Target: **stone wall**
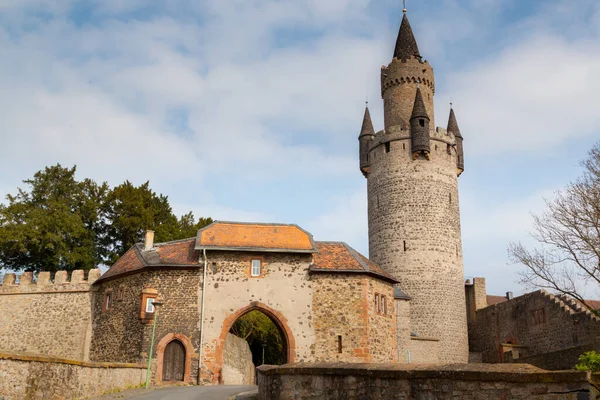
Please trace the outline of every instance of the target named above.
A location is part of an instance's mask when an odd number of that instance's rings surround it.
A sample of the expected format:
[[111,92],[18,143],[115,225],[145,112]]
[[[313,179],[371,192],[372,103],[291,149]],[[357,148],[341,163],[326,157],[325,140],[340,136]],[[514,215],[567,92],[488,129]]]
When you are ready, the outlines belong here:
[[438,363],[440,350],[439,349],[439,340],[435,339],[416,337],[411,337],[410,348],[410,363],[422,364],[431,363]]
[[88,279],[84,280],[84,271],[72,271],[70,280],[66,271],[58,271],[52,281],[50,272],[42,272],[35,278],[31,272],[22,273],[17,284],[15,274],[6,274],[0,287],[0,351],[13,352],[23,352],[67,358],[75,360],[88,360],[91,329],[91,301],[90,286],[100,275],[99,269],[90,271]]
[[396,351],[397,353],[396,358],[397,362],[404,363],[408,362],[411,345],[410,306],[409,300],[399,299],[394,300],[395,305],[394,309],[396,316],[395,320],[396,324],[395,335],[396,333]]
[[34,399],[73,399],[99,395],[113,390],[139,386],[145,382],[146,370],[145,365],[137,364],[94,363],[46,357],[37,357],[19,354],[0,354],[0,398],[7,400]]
[[536,355],[520,357],[515,359],[512,356],[512,352],[504,352],[504,363],[523,363],[530,364],[542,369],[549,370],[561,370],[572,369],[578,362],[579,356],[586,352],[599,349],[590,344],[573,347],[557,351]]
[[529,400],[590,400],[596,398],[597,392],[590,383],[591,379],[589,372],[570,371],[550,372],[541,370],[531,366],[515,364],[507,365],[459,364],[442,366],[435,368],[428,366],[414,366],[395,364],[329,364],[321,363],[277,367],[263,366],[258,368],[259,399],[268,400],[293,400],[297,399],[342,400],[394,399],[401,400],[448,399],[482,400],[494,399]]
[[[475,320],[470,327],[470,350],[474,352],[482,352],[482,362],[503,362],[505,352],[510,350],[513,359],[555,352],[584,345],[594,345],[600,344],[600,321],[588,312],[578,309],[554,296],[542,291],[536,291],[477,311]],[[573,367],[561,363],[560,368]],[[539,360],[537,365],[545,365]]]
[[[315,331],[314,357],[311,361],[378,362],[388,362],[395,361],[396,336],[394,330],[396,317],[393,307],[393,285],[364,275],[348,275],[318,273],[311,276],[314,291],[312,300],[314,333]],[[376,313],[374,303],[375,294],[386,296],[387,302],[386,314]]]
[[227,334],[223,354],[222,382],[226,385],[255,385],[255,366],[252,361],[252,355],[247,341],[232,334]]
[[[150,346],[152,330],[152,319],[141,318],[142,304],[142,290],[153,289],[163,304],[158,310],[155,337],[153,375],[154,380],[161,349],[158,345],[165,337],[172,336],[185,345],[189,343],[191,348],[185,348],[191,359],[191,368],[186,379],[196,381],[198,368],[198,352],[200,333],[200,306],[202,275],[200,268],[192,269],[159,269],[98,283],[94,298],[94,320],[91,356],[93,361],[146,362]],[[104,310],[102,304],[106,291],[113,292],[113,304],[109,310]],[[122,288],[122,299],[118,300],[117,293]]]

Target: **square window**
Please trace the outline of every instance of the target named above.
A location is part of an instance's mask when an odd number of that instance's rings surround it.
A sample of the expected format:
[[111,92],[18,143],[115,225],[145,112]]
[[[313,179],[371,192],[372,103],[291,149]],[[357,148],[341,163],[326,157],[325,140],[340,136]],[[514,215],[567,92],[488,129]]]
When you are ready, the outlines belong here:
[[251,276],[256,277],[260,276],[261,274],[261,261],[259,260],[252,260],[251,272]]
[[155,300],[155,298],[152,298],[150,297],[146,299],[145,312],[148,313],[154,313],[155,309],[153,303]]

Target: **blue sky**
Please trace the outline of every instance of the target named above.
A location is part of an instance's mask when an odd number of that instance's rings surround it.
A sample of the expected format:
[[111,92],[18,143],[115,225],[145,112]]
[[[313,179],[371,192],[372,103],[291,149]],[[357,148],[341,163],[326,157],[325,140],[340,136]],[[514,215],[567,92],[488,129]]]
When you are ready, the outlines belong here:
[[[299,223],[319,240],[343,240],[367,255],[366,182],[358,170],[357,147],[365,99],[369,98],[376,131],[383,123],[379,85],[379,67],[389,62],[402,13],[400,0],[260,0],[148,1],[0,0],[0,138],[0,194],[2,198],[47,164],[77,165],[80,178],[89,177],[115,185],[127,179],[139,184],[149,179],[154,189],[168,196],[178,215],[193,209],[195,215],[231,220]],[[600,5],[597,1],[447,0],[408,1],[409,17],[423,56],[431,62],[436,74],[436,125],[445,126],[451,100],[465,139],[466,172],[460,178],[461,213],[466,276],[485,276],[491,293],[520,292],[516,266],[508,265],[506,249],[509,241],[529,242],[530,212],[542,210],[545,199],[580,174],[579,162],[597,139],[600,125],[597,96],[600,91]]]

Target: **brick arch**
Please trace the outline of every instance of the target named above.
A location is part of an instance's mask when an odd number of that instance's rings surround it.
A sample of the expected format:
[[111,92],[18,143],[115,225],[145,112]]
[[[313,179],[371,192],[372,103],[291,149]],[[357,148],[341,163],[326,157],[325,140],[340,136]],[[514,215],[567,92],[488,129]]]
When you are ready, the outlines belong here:
[[160,340],[157,346],[157,366],[155,376],[155,384],[158,385],[162,383],[164,354],[165,349],[168,344],[173,341],[176,340],[182,343],[185,349],[184,382],[187,383],[192,383],[191,370],[191,360],[194,353],[193,345],[187,336],[179,333],[169,333]]
[[215,354],[215,362],[213,370],[212,384],[217,384],[219,383],[223,361],[223,351],[227,334],[237,319],[249,312],[257,310],[265,314],[276,324],[280,331],[284,336],[285,342],[287,346],[286,353],[286,358],[288,363],[293,363],[296,357],[295,340],[287,321],[283,314],[261,302],[254,301],[247,306],[231,314],[224,319],[222,326],[222,330],[217,343]]

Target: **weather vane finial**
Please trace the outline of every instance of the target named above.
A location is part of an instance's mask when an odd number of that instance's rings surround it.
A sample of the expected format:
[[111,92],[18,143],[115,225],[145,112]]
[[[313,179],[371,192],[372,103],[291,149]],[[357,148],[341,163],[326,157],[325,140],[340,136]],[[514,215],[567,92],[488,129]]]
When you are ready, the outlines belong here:
[[406,5],[406,0],[403,0],[403,12],[405,13],[407,12]]

